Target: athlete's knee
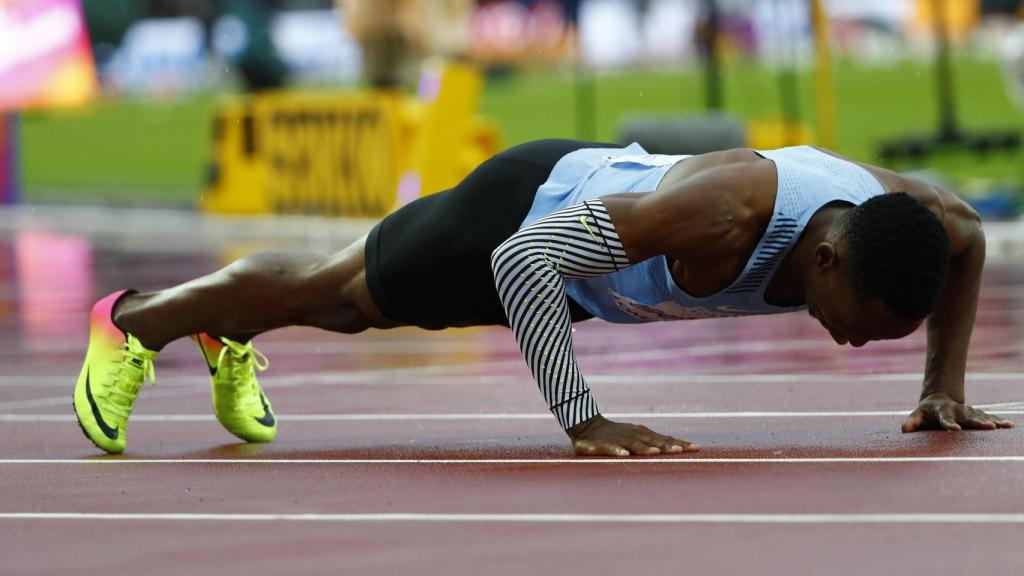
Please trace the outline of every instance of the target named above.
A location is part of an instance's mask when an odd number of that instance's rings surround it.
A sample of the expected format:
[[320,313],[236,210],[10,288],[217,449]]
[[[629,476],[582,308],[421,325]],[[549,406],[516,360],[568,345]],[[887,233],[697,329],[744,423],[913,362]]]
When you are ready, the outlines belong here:
[[334,332],[346,334],[358,334],[375,325],[361,312],[353,306],[341,304],[337,305],[326,305],[311,311],[308,315],[300,320],[299,324],[318,328]]

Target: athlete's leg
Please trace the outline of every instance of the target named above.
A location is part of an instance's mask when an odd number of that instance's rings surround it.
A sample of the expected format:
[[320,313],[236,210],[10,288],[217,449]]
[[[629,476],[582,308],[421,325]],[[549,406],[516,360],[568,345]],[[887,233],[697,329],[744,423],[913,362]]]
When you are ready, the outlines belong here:
[[516,230],[529,209],[538,186],[545,181],[556,162],[566,154],[582,147],[603,147],[608,145],[562,140],[548,140],[515,146],[483,164],[452,190],[418,200],[385,219],[378,229],[387,247],[372,246],[378,259],[375,269],[386,293],[378,294],[399,310],[386,319],[371,297],[366,275],[366,237],[331,256],[302,253],[265,252],[247,256],[215,273],[166,290],[123,297],[114,311],[114,323],[154,351],[175,339],[202,332],[242,342],[267,330],[293,325],[311,326],[342,333],[358,333],[370,327],[390,327],[410,323],[430,327],[506,322],[505,313],[497,299],[490,266],[490,252]]
[[158,350],[175,339],[202,332],[243,341],[261,332],[292,325],[310,326],[343,333],[357,333],[371,327],[390,327],[398,325],[382,316],[370,296],[365,277],[365,236],[336,254],[328,256],[307,253],[263,252],[247,256],[214,273],[168,289],[150,293],[129,295],[121,299],[114,311],[114,321],[120,328],[136,337],[150,350]]

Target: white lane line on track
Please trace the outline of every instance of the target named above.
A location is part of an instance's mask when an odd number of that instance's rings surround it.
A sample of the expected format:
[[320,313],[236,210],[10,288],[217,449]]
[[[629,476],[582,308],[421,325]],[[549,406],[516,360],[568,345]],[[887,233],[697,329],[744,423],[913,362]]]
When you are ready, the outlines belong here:
[[[518,385],[529,382],[530,376],[469,374],[493,364],[501,364],[504,368],[507,361],[474,365],[430,366],[407,368],[358,371],[323,371],[311,373],[296,373],[265,379],[264,384],[270,389],[302,387],[313,385],[337,386],[342,385],[405,385],[413,387],[427,385]],[[603,385],[674,384],[682,386],[697,384],[723,384],[826,383],[840,380],[846,383],[868,383],[921,381],[921,373],[899,373],[847,375],[823,374],[723,374],[688,375],[670,374],[595,374],[587,378],[590,383]],[[11,386],[41,387],[56,386],[72,389],[74,381],[63,377],[28,376],[0,376],[0,387]],[[182,386],[169,386],[146,392],[147,398],[196,395],[207,393],[208,387],[205,383],[193,385],[195,378],[172,377],[173,382]],[[0,411],[57,406],[70,404],[69,395],[61,396],[0,402]],[[1007,373],[971,373],[966,380],[974,385],[985,382],[1024,381],[1024,372]],[[520,368],[521,362],[517,360],[515,366]],[[446,375],[445,369],[453,371]]]
[[1024,514],[1004,513],[918,513],[896,514],[623,514],[487,513],[476,514],[438,513],[267,514],[159,513],[0,513],[0,520],[75,520],[98,521],[192,521],[235,522],[320,522],[353,523],[357,522],[490,523],[646,523],[713,524],[743,523],[748,524],[891,524],[895,523],[928,524],[934,523],[951,524],[961,523],[988,524],[1024,523]]
[[[275,414],[280,422],[338,422],[361,421],[471,421],[510,420],[548,420],[553,417],[547,413],[430,413],[384,414],[361,413],[357,414]],[[794,418],[815,418],[900,417],[909,416],[910,410],[895,411],[829,411],[783,412],[761,411],[711,412],[605,413],[608,418],[647,419],[719,419]],[[179,422],[212,422],[216,420],[211,414],[136,414],[131,417],[132,422],[174,423]],[[75,416],[70,414],[0,414],[0,423],[25,422],[75,422]],[[985,409],[989,414],[1007,416],[1024,415],[1024,409],[992,410],[980,404],[978,408]]]
[[[10,410],[59,406],[72,406],[72,396],[70,392],[61,396],[4,402],[0,402],[0,410]],[[202,386],[186,387],[167,387],[146,392],[146,398],[167,397],[176,397],[193,395],[201,393],[209,393],[209,385]]]
[[[478,339],[414,338],[377,340],[348,340],[342,339],[320,340],[301,339],[292,341],[270,340],[258,342],[258,348],[268,354],[329,354],[336,355],[349,354],[363,356],[371,354],[428,355],[451,353],[464,354],[483,347],[489,352],[504,352],[516,359],[520,353],[510,330],[498,338]],[[634,350],[623,350],[615,353],[616,356],[641,354],[662,357],[660,352],[671,351],[674,356],[702,356],[744,353],[761,353],[798,350],[825,350],[835,348],[834,343],[827,337],[801,339],[776,339],[772,340],[697,342],[692,339],[659,339],[657,346]],[[25,346],[11,350],[10,355],[22,355],[30,353],[57,353],[84,352],[84,339],[37,346]],[[581,356],[606,353],[602,344],[589,342],[590,338],[579,338],[583,341],[576,351]],[[890,343],[897,349],[917,349],[923,345],[915,340]],[[598,333],[588,335],[600,340]]]
[[[342,382],[352,382],[363,383],[377,379],[392,380],[396,379],[434,376],[443,377],[462,375],[489,375],[494,371],[517,370],[529,379],[529,374],[523,361],[518,356],[503,360],[449,364],[430,364],[412,367],[359,370],[320,371],[285,375],[274,379],[274,386],[300,386],[312,384],[334,384]],[[688,356],[700,357],[709,346],[698,346],[680,350],[673,350],[654,348],[641,351],[630,351],[604,354],[593,360],[602,362],[619,361],[638,362],[648,360],[676,360]],[[739,353],[740,349],[756,350],[767,344],[761,343],[743,345],[737,344],[732,347],[732,353]],[[792,343],[794,351],[806,349],[806,344]],[[0,377],[0,382],[8,381],[12,376]],[[716,349],[725,345],[710,345]],[[75,381],[66,378],[65,383]],[[829,381],[836,377],[830,376]]]
[[[522,373],[497,375],[490,374],[487,365],[465,368],[451,367],[452,373],[438,373],[436,368],[417,372],[415,368],[360,371],[325,371],[293,373],[264,377],[264,384],[271,388],[311,385],[359,385],[436,386],[440,385],[471,386],[530,383],[531,378],[524,365]],[[683,386],[693,384],[726,384],[833,383],[837,381],[854,383],[921,382],[921,372],[866,374],[719,374],[654,373],[639,370],[634,373],[610,373],[589,375],[586,381],[604,385],[675,384]],[[29,375],[17,376],[0,375],[0,387],[53,387],[74,388],[74,377]],[[205,391],[209,386],[203,376],[162,376],[163,388],[179,387]],[[1024,381],[1024,372],[998,372],[994,373],[972,373],[967,376],[967,381],[975,385],[988,382]]]
[[947,456],[925,457],[821,457],[799,458],[776,457],[756,458],[712,458],[678,456],[670,457],[612,458],[583,458],[463,459],[270,459],[264,458],[242,459],[133,459],[121,457],[99,457],[88,459],[0,459],[0,465],[171,465],[194,464],[229,465],[552,465],[559,464],[582,465],[685,464],[693,465],[708,464],[895,464],[989,462],[1010,463],[1024,463],[1024,456]]

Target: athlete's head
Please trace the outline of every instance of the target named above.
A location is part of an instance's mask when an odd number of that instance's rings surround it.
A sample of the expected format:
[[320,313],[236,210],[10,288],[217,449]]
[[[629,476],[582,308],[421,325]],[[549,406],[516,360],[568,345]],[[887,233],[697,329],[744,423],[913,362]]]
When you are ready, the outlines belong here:
[[845,212],[833,225],[826,240],[815,247],[813,272],[807,285],[807,301],[810,314],[818,319],[838,343],[859,346],[871,340],[902,338],[916,330],[935,307],[947,274],[949,255],[948,239],[943,226],[936,216],[920,203],[904,193],[890,193],[877,196]]

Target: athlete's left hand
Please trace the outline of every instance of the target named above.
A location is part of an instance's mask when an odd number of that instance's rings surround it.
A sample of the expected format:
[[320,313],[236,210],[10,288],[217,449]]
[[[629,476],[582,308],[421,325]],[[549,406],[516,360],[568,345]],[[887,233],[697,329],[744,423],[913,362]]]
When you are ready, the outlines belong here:
[[902,424],[902,431],[906,433],[922,430],[934,429],[945,430],[960,430],[964,429],[991,430],[1013,427],[1013,423],[997,416],[988,414],[981,410],[954,400],[944,393],[934,393],[922,399],[918,406]]
[[661,435],[644,426],[610,421],[599,414],[567,431],[577,455],[586,456],[615,456],[673,454],[688,452],[697,452],[701,449],[698,444],[670,436]]

